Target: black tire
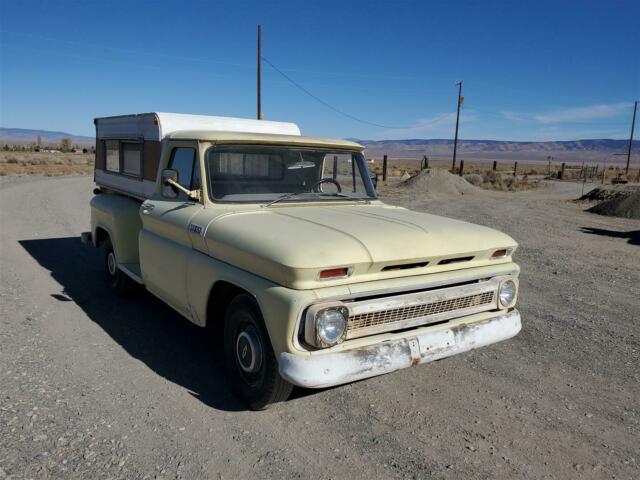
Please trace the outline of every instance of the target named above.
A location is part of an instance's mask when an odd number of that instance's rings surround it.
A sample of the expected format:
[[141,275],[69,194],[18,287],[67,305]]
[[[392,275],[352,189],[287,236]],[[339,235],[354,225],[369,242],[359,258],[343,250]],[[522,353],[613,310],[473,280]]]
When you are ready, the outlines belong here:
[[117,261],[113,247],[110,239],[105,240],[103,245],[104,253],[104,264],[107,283],[110,290],[115,294],[121,297],[130,297],[140,292],[140,285],[123,272],[117,267]]
[[264,410],[274,403],[287,400],[294,386],[285,380],[279,375],[278,366],[260,310],[253,299],[249,295],[243,294],[236,297],[231,303],[225,315],[224,345],[225,368],[228,381],[233,391],[253,410]]

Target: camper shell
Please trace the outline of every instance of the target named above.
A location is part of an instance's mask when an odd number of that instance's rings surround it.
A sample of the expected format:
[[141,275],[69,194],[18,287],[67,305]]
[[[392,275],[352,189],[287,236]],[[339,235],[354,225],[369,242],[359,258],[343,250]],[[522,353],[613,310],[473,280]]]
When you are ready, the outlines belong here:
[[144,200],[150,197],[155,189],[162,149],[162,140],[173,135],[177,136],[182,132],[194,131],[211,135],[216,132],[271,134],[299,137],[300,131],[297,125],[293,123],[226,117],[157,112],[94,118],[96,130],[96,155],[94,181],[100,189],[113,191]]

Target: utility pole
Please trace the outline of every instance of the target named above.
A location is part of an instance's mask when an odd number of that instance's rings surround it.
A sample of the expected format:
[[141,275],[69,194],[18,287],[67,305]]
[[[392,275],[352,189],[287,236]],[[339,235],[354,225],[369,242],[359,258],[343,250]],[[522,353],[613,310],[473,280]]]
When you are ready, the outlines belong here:
[[458,91],[457,112],[454,143],[453,156],[452,169],[452,173],[455,173],[457,146],[459,126],[460,109],[463,98],[461,94],[462,90],[462,86],[463,82],[459,81],[454,85],[458,86]]
[[261,106],[261,25],[258,25],[257,30],[257,119],[262,121],[263,117]]
[[628,149],[626,167],[625,175],[627,175],[628,177],[629,170],[631,153],[632,149],[633,136],[634,132],[636,115],[637,105],[638,101],[634,101],[634,109],[631,129],[629,142]]

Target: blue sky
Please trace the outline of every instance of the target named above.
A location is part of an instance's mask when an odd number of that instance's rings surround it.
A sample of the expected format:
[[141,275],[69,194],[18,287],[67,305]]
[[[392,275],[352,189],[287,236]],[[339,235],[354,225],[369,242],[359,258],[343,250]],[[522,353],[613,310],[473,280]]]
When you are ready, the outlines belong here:
[[633,100],[640,98],[640,1],[456,1],[334,1],[283,2],[145,1],[64,1],[0,0],[0,126],[57,130],[93,136],[93,117],[136,112],[161,111],[252,117],[256,114],[255,84],[256,24],[263,24],[263,56],[314,95],[341,111],[379,126],[356,121],[335,112],[301,91],[268,65],[263,63],[263,109],[266,119],[296,121],[305,134],[368,139],[401,138],[452,138],[455,119],[456,80],[464,80],[460,139],[559,140],[586,138],[626,138],[629,132]]

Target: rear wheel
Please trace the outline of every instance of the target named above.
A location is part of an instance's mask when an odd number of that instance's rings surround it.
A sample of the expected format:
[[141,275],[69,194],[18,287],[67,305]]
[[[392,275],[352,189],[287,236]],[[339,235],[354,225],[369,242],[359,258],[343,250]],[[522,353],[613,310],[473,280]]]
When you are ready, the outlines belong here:
[[140,285],[119,269],[114,249],[110,239],[106,239],[103,245],[104,251],[104,260],[107,283],[112,292],[119,296],[126,297],[134,295],[140,291]]
[[228,380],[234,392],[240,397],[254,410],[260,410],[268,408],[271,404],[286,400],[292,391],[293,385],[287,382],[279,375],[278,366],[261,313],[255,302],[249,295],[243,294],[233,300],[226,313],[224,337],[225,367]]

